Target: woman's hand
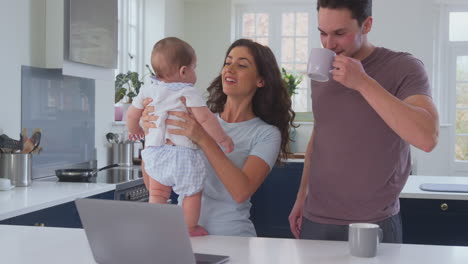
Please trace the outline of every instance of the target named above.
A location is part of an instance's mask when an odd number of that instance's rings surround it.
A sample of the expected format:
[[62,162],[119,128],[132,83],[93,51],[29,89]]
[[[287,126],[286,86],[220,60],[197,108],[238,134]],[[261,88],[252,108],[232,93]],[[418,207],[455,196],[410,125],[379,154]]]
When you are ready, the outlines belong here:
[[182,120],[167,119],[165,124],[180,127],[180,129],[168,129],[168,132],[172,134],[185,136],[192,140],[195,143],[199,145],[205,140],[211,138],[199,123],[197,122],[192,114],[179,111],[169,111],[168,114],[174,116],[181,118]]
[[152,102],[152,98],[145,98],[143,101],[144,111],[143,109],[142,115],[140,119],[140,121],[146,135],[148,134],[149,128],[156,128],[156,125],[151,121],[157,121],[159,117],[155,115],[151,115],[155,110],[154,106],[147,106]]

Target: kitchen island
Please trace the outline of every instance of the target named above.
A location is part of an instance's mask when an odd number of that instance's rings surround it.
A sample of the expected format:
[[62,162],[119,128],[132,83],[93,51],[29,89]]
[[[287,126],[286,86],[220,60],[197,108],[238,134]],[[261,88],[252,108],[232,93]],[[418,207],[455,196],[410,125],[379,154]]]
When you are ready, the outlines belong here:
[[[454,264],[466,264],[468,257],[468,247],[438,246],[403,244],[381,244],[377,256],[373,258],[361,258],[350,256],[347,242],[262,238],[255,238],[220,236],[207,236],[191,238],[193,252],[224,255],[230,256],[228,263],[236,264],[291,263],[351,264],[355,263],[408,264],[420,263],[431,264],[449,263]],[[20,264],[39,263],[67,263],[72,264],[95,263],[83,229],[54,228],[42,227],[12,226],[0,225],[0,246],[2,254],[2,263]],[[154,256],[155,264],[158,256]]]

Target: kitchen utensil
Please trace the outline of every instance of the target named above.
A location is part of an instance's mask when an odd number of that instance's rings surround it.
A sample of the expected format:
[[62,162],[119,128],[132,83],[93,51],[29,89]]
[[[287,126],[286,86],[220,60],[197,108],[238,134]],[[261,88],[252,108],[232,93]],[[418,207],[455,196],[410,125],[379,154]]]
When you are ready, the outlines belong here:
[[116,134],[110,132],[106,134],[106,138],[108,142],[112,144],[114,143],[118,143],[116,138]]
[[122,143],[112,144],[112,153],[113,163],[116,163],[122,166],[132,166],[133,164],[134,142],[132,141],[128,141],[124,143]]
[[14,186],[21,187],[26,187],[32,184],[32,154],[14,153],[4,153],[0,155],[0,175],[9,178]]
[[37,131],[35,132],[34,132],[32,136],[24,142],[23,147],[22,153],[30,153],[34,151],[39,146],[41,138],[41,132]]
[[101,168],[99,169],[63,169],[57,170],[55,171],[56,175],[59,179],[59,181],[80,182],[87,181],[92,177],[96,175],[98,171],[115,167],[119,167],[119,164],[113,164]]
[[20,134],[20,140],[15,140],[11,138],[4,134],[0,135],[0,148],[2,148],[2,151],[6,153],[10,153],[17,150],[22,150],[23,148],[23,135]]

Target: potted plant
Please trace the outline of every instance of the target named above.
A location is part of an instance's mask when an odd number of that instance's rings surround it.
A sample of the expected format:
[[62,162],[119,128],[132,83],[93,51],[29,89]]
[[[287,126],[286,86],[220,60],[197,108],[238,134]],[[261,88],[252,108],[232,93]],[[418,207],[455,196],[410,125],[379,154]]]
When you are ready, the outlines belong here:
[[[127,73],[120,73],[116,76],[115,81],[115,101],[116,105],[115,120],[119,121],[123,119],[125,122],[125,113],[131,103],[133,98],[138,95],[141,87],[144,84],[143,79],[149,74],[154,75],[154,74],[147,64],[146,67],[149,71],[149,73],[144,75],[140,78],[139,72],[128,71]],[[117,105],[120,103],[122,105]]]
[[[303,75],[292,72],[287,71],[285,68],[282,68],[282,78],[285,83],[287,89],[290,97],[291,97],[295,94],[298,94],[297,91],[298,88],[303,79]],[[293,125],[291,128],[290,132],[290,136],[293,140],[290,143],[290,150],[293,154],[297,149],[295,137],[296,135],[296,128],[300,126],[298,125]]]
[[282,68],[282,77],[285,83],[288,90],[288,92],[291,97],[295,94],[297,94],[296,90],[297,90],[299,85],[302,81],[303,80],[303,76],[302,75],[291,72],[289,72],[284,68]]

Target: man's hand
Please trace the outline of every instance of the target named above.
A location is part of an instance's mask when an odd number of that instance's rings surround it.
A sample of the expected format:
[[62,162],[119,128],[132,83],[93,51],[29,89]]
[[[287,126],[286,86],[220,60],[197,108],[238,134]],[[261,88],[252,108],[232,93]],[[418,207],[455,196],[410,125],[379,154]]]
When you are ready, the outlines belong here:
[[291,231],[296,239],[300,239],[300,233],[302,225],[303,210],[303,206],[304,202],[299,199],[297,199],[290,214],[288,218],[290,225],[290,227]]
[[335,69],[332,71],[333,79],[343,85],[354,90],[358,91],[362,85],[369,77],[365,71],[360,61],[353,58],[342,55],[337,55],[332,65]]

